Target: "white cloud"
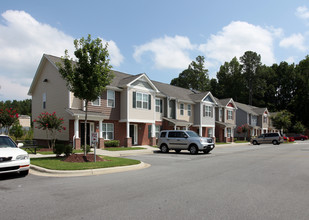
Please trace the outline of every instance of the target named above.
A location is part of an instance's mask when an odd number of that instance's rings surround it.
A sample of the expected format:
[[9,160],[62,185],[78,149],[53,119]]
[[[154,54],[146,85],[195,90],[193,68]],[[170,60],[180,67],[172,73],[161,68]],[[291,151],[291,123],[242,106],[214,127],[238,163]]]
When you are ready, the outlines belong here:
[[124,58],[120,51],[120,50],[117,46],[115,42],[111,40],[109,41],[107,41],[101,38],[103,44],[108,43],[108,48],[110,60],[110,64],[114,67],[114,66],[118,67],[123,62]]
[[305,6],[301,6],[296,9],[296,14],[295,12],[296,16],[297,16],[302,19],[307,20],[309,19],[309,11],[307,7]]
[[303,44],[305,43],[305,39],[303,35],[301,34],[294,34],[289,37],[282,39],[279,44],[282,47],[287,48],[291,48],[289,47],[295,48],[301,51],[306,51],[307,49],[307,47]]
[[193,50],[196,48],[190,41],[187,37],[181,36],[176,36],[173,37],[166,36],[162,38],[155,39],[145,44],[135,47],[135,51],[133,55],[134,59],[138,62],[142,61],[141,57],[146,53],[150,51],[153,55],[153,62],[155,63],[155,67],[160,69],[163,68],[180,69],[187,68],[192,61],[189,56],[189,51]]
[[235,21],[224,27],[220,32],[215,35],[211,35],[206,44],[202,44],[199,49],[204,53],[206,58],[211,65],[218,64],[218,63],[222,64],[226,61],[230,61],[235,56],[238,58],[243,55],[247,51],[253,51],[261,55],[262,62],[268,65],[272,65],[275,61],[273,50],[273,37],[280,35],[282,31],[279,29],[274,29],[275,31],[268,30],[264,28],[247,23],[248,22]]
[[[41,58],[44,53],[63,57],[65,48],[69,50],[71,57],[75,49],[73,44],[74,38],[47,24],[40,23],[29,14],[23,11],[18,11],[8,10],[1,15],[3,21],[0,25],[0,76],[6,78],[6,81],[10,80],[9,85],[20,85],[29,87]],[[119,66],[123,59],[119,49],[114,41],[109,41],[109,50],[112,65]],[[9,90],[2,90],[0,99],[4,100],[12,96],[8,94]],[[19,93],[16,97],[26,96],[27,92],[24,95],[24,89],[20,89]]]
[[23,85],[16,82],[10,78],[3,76],[0,75],[0,100],[22,100],[31,98],[31,97],[27,95],[29,88],[29,86],[27,85]]

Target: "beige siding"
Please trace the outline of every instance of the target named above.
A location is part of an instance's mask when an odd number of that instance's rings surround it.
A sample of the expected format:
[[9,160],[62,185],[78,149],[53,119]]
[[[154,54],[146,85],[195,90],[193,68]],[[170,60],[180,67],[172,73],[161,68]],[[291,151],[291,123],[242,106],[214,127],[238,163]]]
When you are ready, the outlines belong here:
[[75,97],[73,93],[71,91],[70,93],[70,108],[75,109],[82,109],[83,107],[83,101],[80,99]]
[[[57,117],[64,117],[64,125],[67,129],[61,133],[57,132],[57,139],[62,140],[69,140],[69,120],[70,116],[65,110],[69,104],[69,93],[66,87],[66,83],[65,82],[57,71],[56,67],[49,62],[42,63],[43,67],[41,70],[41,74],[33,91],[32,96],[32,120],[37,119],[37,118],[41,112],[47,112],[52,113],[56,111]],[[35,128],[37,126],[34,122],[34,138],[37,139],[46,139],[46,131],[39,129]],[[43,109],[43,103],[42,105],[43,97],[43,93],[46,93],[46,109]],[[47,83],[42,81],[47,78]]]
[[127,119],[127,89],[124,89],[120,94],[120,119],[123,120]]
[[[155,119],[155,97],[153,93],[144,91],[140,91],[131,89],[130,91],[129,89],[129,120],[134,121],[154,121]],[[133,108],[133,93],[134,91],[146,94],[150,94],[151,96],[151,109]]]
[[[177,104],[177,119],[179,120],[183,120],[193,123],[194,121],[194,108],[192,103],[191,105],[191,116],[188,116],[188,105],[187,103],[179,102]],[[184,113],[182,116],[180,113],[180,104],[184,104]]]

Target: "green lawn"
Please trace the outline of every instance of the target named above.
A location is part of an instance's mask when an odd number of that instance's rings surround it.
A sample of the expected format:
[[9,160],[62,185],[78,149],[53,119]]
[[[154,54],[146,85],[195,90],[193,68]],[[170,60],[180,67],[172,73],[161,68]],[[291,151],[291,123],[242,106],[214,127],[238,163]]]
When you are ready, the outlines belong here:
[[134,150],[138,150],[145,149],[147,148],[137,147],[105,147],[104,150],[113,151],[119,151]]
[[91,169],[104,168],[122,166],[133,165],[141,163],[141,161],[124,158],[115,157],[101,156],[103,158],[109,161],[86,162],[82,163],[77,163],[67,162],[61,161],[65,158],[61,157],[39,158],[31,158],[31,164],[45,168],[55,170],[82,170]]

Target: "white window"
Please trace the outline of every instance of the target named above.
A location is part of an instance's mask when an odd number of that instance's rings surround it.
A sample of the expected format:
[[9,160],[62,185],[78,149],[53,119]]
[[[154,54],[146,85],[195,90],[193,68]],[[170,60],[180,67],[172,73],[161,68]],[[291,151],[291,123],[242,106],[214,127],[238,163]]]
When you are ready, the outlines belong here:
[[180,115],[184,115],[184,104],[182,102],[180,105]]
[[232,120],[233,118],[233,111],[229,110],[227,110],[228,116],[228,120]]
[[211,117],[211,107],[209,106],[205,106],[205,116]]
[[264,123],[267,123],[267,116],[265,116],[263,117]]
[[208,128],[208,137],[213,137],[213,128]]
[[143,94],[143,109],[148,109],[148,95],[147,94]]
[[156,138],[159,138],[160,130],[161,130],[161,126],[160,125],[156,125],[155,128],[155,134]]
[[142,108],[143,95],[140,93],[136,93],[136,104],[137,108]]
[[46,93],[43,93],[42,100],[42,108],[45,109],[46,109]]
[[188,116],[191,116],[191,105],[189,103],[187,107],[188,107]]
[[102,125],[103,133],[102,131],[103,135],[102,133],[104,139],[107,140],[113,140],[114,138],[114,124],[110,123],[102,123],[103,127]]
[[147,94],[140,93],[136,93],[136,107],[139,108],[148,109],[149,105],[149,95]]
[[100,106],[101,104],[101,98],[99,97],[94,101],[93,100],[92,105],[95,106]]
[[231,137],[231,128],[227,128],[227,137]]
[[156,99],[156,112],[161,112],[162,114],[162,100],[160,99]]
[[223,115],[223,109],[221,107],[219,110],[219,121],[222,121]]
[[111,107],[114,108],[115,106],[115,91],[109,90],[107,90],[107,107]]

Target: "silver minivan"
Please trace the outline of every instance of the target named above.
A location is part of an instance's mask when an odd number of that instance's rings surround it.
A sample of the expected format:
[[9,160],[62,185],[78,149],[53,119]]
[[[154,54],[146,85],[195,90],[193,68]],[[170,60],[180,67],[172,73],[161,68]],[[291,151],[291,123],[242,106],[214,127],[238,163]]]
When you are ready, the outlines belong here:
[[257,137],[252,139],[252,143],[253,145],[257,145],[265,143],[271,143],[275,145],[280,145],[278,144],[283,143],[283,137],[278,133],[265,133]]
[[215,148],[215,144],[212,138],[202,137],[201,137],[196,133],[194,131],[186,130],[163,130],[162,132],[161,130],[158,140],[158,145],[162,153],[168,153],[170,149],[171,150],[175,150],[177,154],[178,153],[182,150],[187,150],[192,154],[196,154],[199,152],[197,151],[202,151],[206,154],[208,153]]

